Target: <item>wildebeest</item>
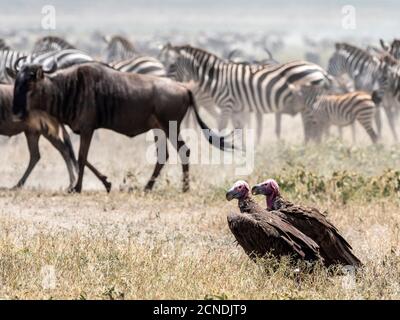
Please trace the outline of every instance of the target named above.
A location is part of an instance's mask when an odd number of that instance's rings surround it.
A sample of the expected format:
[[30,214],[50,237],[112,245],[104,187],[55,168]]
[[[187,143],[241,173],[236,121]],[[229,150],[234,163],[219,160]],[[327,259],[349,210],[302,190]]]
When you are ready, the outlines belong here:
[[[222,149],[226,149],[224,138],[217,136],[209,130],[199,116],[191,91],[181,84],[169,79],[145,75],[122,73],[100,63],[87,63],[71,67],[55,72],[57,67],[56,62],[50,70],[44,70],[41,65],[29,64],[23,66],[16,77],[14,93],[13,114],[20,119],[26,118],[31,110],[44,110],[61,122],[69,125],[73,132],[80,134],[79,165],[79,174],[77,182],[72,191],[81,192],[84,168],[93,134],[96,129],[105,128],[132,137],[153,129],[161,129],[178,151],[182,161],[183,175],[183,191],[189,190],[189,165],[184,157],[189,155],[190,150],[180,138],[179,131],[181,122],[190,107],[194,110],[198,122],[210,143],[215,144]],[[160,161],[160,153],[157,148],[158,160],[153,173],[146,186],[146,190],[150,190],[164,165],[164,161]],[[169,138],[169,127],[170,121],[176,121],[177,129],[177,139]]]
[[[27,169],[19,181],[14,188],[18,188],[23,186],[32,171],[40,159],[39,140],[42,134],[60,153],[66,164],[68,170],[70,183],[69,188],[73,187],[75,180],[75,176],[74,172],[77,167],[77,163],[69,135],[64,126],[60,124],[58,120],[42,110],[33,110],[24,121],[13,121],[12,111],[13,99],[13,85],[0,85],[0,135],[4,135],[10,137],[24,132],[26,138],[30,155],[30,160]],[[103,183],[108,192],[112,186],[89,162],[88,167]]]
[[[12,121],[12,109],[13,89],[13,85],[0,85],[0,135],[13,136],[23,132],[26,136],[30,157],[29,164],[24,174],[15,187],[22,187],[40,158],[39,145],[38,145],[40,136],[43,135],[61,154],[66,163],[69,175],[70,187],[72,187],[75,181],[74,168],[76,165],[76,159],[69,138],[69,136],[64,127],[60,125],[58,121],[43,111],[36,110],[27,117],[25,121],[15,122]],[[59,136],[62,132],[62,137]]]

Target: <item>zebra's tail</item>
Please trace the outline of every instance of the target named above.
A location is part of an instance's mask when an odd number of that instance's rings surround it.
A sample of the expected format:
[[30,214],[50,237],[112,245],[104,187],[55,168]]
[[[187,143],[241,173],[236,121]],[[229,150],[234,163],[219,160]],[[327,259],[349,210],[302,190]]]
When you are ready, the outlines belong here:
[[203,133],[209,142],[209,143],[218,148],[224,151],[231,150],[235,149],[233,143],[230,143],[226,141],[227,136],[221,136],[212,131],[205,123],[201,118],[198,112],[198,108],[193,94],[191,90],[188,89],[190,102],[190,106],[192,107],[197,121],[202,130]]

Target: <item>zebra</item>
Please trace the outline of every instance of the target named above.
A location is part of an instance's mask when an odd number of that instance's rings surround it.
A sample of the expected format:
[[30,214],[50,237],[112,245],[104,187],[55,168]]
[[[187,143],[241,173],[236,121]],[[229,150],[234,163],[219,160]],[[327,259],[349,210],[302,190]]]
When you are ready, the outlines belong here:
[[105,50],[106,54],[105,55],[105,61],[109,63],[111,62],[125,60],[137,56],[138,54],[133,44],[126,38],[122,36],[118,35],[110,36],[103,36],[103,39],[107,46]]
[[162,77],[167,77],[167,70],[162,62],[161,62],[156,58],[138,53],[131,42],[127,39],[121,36],[114,36],[112,37],[102,37],[107,44],[106,50],[106,62],[113,68],[122,72],[128,72],[151,75]]
[[394,39],[391,44],[386,43],[384,40],[380,39],[380,44],[383,50],[388,53],[396,59],[399,60],[400,58],[400,39]]
[[378,111],[377,106],[382,98],[383,90],[374,91],[372,95],[366,92],[360,91],[356,91],[343,94],[324,94],[323,88],[319,88],[308,86],[303,86],[300,90],[300,96],[304,104],[307,111],[308,122],[314,121],[316,131],[317,141],[320,142],[323,133],[328,133],[330,125],[335,125],[339,127],[344,127],[353,124],[357,121],[365,130],[374,144],[378,141],[378,136],[373,127],[374,114]]
[[[225,129],[232,114],[244,111],[260,114],[278,112],[293,114],[302,111],[294,102],[294,97],[291,87],[303,84],[319,85],[328,84],[331,77],[320,66],[304,61],[295,61],[281,64],[261,65],[255,65],[244,63],[233,63],[220,58],[213,54],[201,49],[186,45],[184,46],[170,46],[165,49],[174,52],[178,55],[176,66],[179,72],[185,73],[190,78],[198,83],[200,89],[209,93],[221,110],[218,126],[219,131]],[[233,124],[235,128],[243,128],[242,122],[238,118]],[[309,140],[310,136],[307,128],[305,126],[305,141]]]
[[62,38],[61,38],[57,36],[46,36],[37,40],[34,44],[32,51],[32,53],[38,54],[39,53],[43,53],[51,51],[57,51],[65,49],[77,49],[77,48]]
[[[377,80],[382,77],[382,70],[385,69],[386,62],[384,62],[387,58],[375,56],[368,52],[355,46],[345,43],[336,43],[335,45],[336,51],[329,60],[328,65],[328,73],[334,76],[338,76],[347,73],[354,81],[356,90],[365,91],[371,93],[378,87]],[[383,108],[387,117],[392,134],[395,140],[398,141],[398,138],[395,126],[395,112],[394,108],[400,108],[399,102],[394,99],[392,90],[391,90],[386,90],[384,95],[380,104]],[[379,136],[381,131],[380,124],[379,112],[375,114]]]
[[77,64],[94,61],[94,59],[83,51],[76,49],[64,49],[62,50],[45,52],[41,53],[29,53],[11,50],[4,50],[0,51],[0,81],[10,84],[14,82],[14,80],[7,71],[7,68],[11,73],[15,73],[22,65],[30,63],[41,64],[45,69],[50,69],[56,60],[59,69],[65,68]]
[[[268,65],[279,64],[279,62],[273,58],[272,54],[268,48],[264,44],[264,51],[268,54],[268,58],[263,59],[258,61],[246,62],[245,59],[233,59],[241,51],[235,49],[228,53],[227,59],[232,62],[239,63],[249,64],[253,66],[259,66]],[[275,115],[275,133],[277,138],[280,139],[281,135],[281,131],[282,113],[276,110]],[[257,125],[256,123],[257,133],[256,135],[258,139],[262,134],[262,121],[263,119],[262,114],[257,114],[256,117]]]

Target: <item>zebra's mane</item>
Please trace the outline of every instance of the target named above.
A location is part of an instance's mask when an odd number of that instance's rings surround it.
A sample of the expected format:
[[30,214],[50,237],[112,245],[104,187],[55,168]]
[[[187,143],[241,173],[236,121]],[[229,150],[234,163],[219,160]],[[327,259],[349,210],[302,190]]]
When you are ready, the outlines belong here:
[[204,49],[198,48],[199,47],[194,47],[190,45],[185,45],[181,46],[175,46],[171,47],[176,51],[179,52],[179,50],[183,50],[193,55],[196,53],[200,53],[213,57],[217,60],[228,63],[237,64],[243,64],[248,65],[248,63],[238,63],[231,61],[229,61],[214,54]]
[[34,53],[41,53],[51,51],[66,49],[76,49],[76,47],[72,45],[64,39],[57,36],[46,36],[39,39],[35,42],[34,47],[32,51]]

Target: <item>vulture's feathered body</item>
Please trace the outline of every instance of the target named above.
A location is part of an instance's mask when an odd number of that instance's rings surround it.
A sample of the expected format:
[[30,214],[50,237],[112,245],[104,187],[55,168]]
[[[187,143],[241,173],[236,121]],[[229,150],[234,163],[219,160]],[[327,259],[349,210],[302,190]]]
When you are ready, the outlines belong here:
[[296,259],[304,259],[310,261],[316,261],[321,259],[319,255],[319,247],[314,241],[291,225],[284,219],[277,215],[262,208],[253,201],[248,195],[249,189],[244,181],[238,181],[234,186],[227,194],[227,199],[231,200],[236,197],[239,201],[239,206],[241,213],[230,213],[227,218],[229,228],[235,237],[238,243],[244,250],[249,257],[253,259],[264,256],[270,253],[278,257],[287,256],[291,256]]
[[267,198],[267,209],[270,213],[278,216],[287,221],[293,226],[312,239],[318,244],[320,248],[319,252],[324,260],[324,264],[327,266],[338,264],[345,265],[351,265],[357,267],[361,266],[361,261],[351,252],[352,248],[348,242],[341,236],[335,226],[327,220],[326,216],[317,209],[296,205],[282,198],[279,191],[279,187],[275,181],[271,179],[264,183],[254,186],[252,190],[253,194],[264,194]]

